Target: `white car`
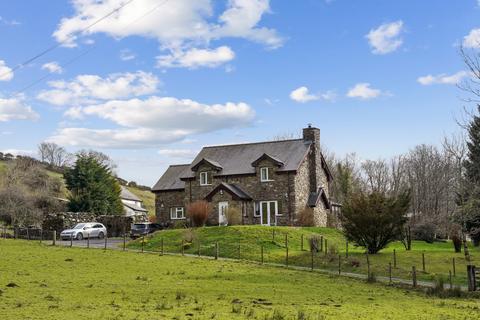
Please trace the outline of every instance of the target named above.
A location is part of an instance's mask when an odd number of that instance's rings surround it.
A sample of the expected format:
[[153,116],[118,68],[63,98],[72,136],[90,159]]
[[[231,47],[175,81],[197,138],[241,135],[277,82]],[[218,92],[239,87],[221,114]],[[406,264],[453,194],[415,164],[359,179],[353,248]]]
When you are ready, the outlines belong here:
[[64,230],[60,234],[60,238],[63,240],[69,240],[71,239],[82,240],[86,238],[96,238],[103,239],[107,233],[106,227],[100,223],[94,222],[92,223],[80,223],[74,226],[73,228]]

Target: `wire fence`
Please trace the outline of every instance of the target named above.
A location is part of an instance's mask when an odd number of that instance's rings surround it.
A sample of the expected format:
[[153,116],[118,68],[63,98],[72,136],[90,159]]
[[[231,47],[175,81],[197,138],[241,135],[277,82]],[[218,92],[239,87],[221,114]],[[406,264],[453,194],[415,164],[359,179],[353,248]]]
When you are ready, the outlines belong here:
[[340,251],[329,245],[328,240],[322,236],[310,237],[302,235],[300,239],[291,239],[287,233],[282,234],[274,231],[270,239],[255,239],[255,242],[229,239],[203,239],[195,236],[174,238],[147,235],[131,242],[128,234],[124,233],[121,237],[100,239],[87,237],[82,240],[70,239],[59,239],[59,233],[53,230],[45,230],[34,228],[14,228],[2,226],[0,230],[1,239],[20,239],[43,242],[47,244],[73,247],[110,249],[119,250],[133,250],[146,253],[156,253],[162,255],[185,255],[221,259],[244,260],[266,265],[281,266],[314,271],[318,271],[375,281],[425,287],[434,287],[433,279],[442,279],[448,289],[459,289],[473,291],[480,290],[480,270],[471,262],[466,262],[454,257],[450,261],[443,259],[441,263],[449,265],[447,272],[429,272],[430,267],[427,253],[423,252],[414,264],[411,259],[404,259],[394,249],[388,261],[378,262],[374,256],[352,250],[351,246],[346,241],[344,250]]

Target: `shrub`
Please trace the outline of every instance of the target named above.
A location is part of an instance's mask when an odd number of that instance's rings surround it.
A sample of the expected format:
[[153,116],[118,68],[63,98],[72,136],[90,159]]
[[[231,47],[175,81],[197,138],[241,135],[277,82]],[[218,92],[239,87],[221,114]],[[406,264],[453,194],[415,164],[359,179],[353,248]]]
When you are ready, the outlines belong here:
[[412,234],[414,239],[424,241],[428,243],[433,243],[435,239],[435,233],[436,229],[434,225],[431,223],[423,223],[418,225],[417,225],[412,228]]
[[344,236],[349,240],[360,246],[365,247],[370,254],[375,254],[400,237],[406,221],[406,213],[410,204],[410,192],[404,192],[397,196],[387,196],[381,193],[375,192],[367,194],[360,192],[351,197],[344,206],[340,218],[342,223]]
[[242,223],[242,213],[238,206],[232,205],[231,205],[227,208],[226,215],[228,225],[241,225]]
[[187,214],[191,221],[193,226],[196,227],[200,227],[204,226],[208,218],[209,212],[211,211],[211,207],[209,203],[206,201],[202,200],[200,201],[196,201],[192,203],[187,206]]
[[454,249],[456,253],[460,253],[461,252],[462,242],[461,238],[457,235],[459,234],[453,234],[451,237],[452,242],[454,247]]
[[311,227],[315,225],[314,218],[313,210],[312,209],[308,209],[306,208],[300,212],[298,216],[297,221],[298,226],[307,227]]
[[197,235],[194,229],[188,228],[183,233],[183,239],[188,243],[193,243],[196,238],[197,238]]

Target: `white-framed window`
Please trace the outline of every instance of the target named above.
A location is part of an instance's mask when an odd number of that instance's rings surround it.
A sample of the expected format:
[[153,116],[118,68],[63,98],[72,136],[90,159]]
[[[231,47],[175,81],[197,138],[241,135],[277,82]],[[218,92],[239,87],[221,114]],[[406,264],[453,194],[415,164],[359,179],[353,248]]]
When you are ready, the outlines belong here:
[[278,201],[260,201],[258,202],[254,202],[254,217],[260,217],[262,213],[269,214],[274,213],[276,217],[277,216],[281,216],[282,214],[279,210]]
[[260,176],[261,182],[264,182],[273,181],[273,168],[269,167],[261,167],[260,170]]
[[171,208],[170,209],[170,217],[172,220],[185,219],[185,212],[184,207],[173,207]]
[[254,217],[260,217],[260,204],[259,202],[255,202],[253,203],[254,211]]
[[211,185],[212,183],[212,172],[210,171],[203,171],[205,172],[200,172],[200,185],[203,186]]

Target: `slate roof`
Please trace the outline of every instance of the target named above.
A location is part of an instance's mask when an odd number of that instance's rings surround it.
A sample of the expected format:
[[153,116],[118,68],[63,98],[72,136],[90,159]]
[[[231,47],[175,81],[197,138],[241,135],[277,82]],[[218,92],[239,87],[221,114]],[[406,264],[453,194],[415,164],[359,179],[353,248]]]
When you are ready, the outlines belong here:
[[190,164],[183,164],[181,165],[171,165],[162,176],[154,186],[153,185],[152,191],[179,190],[185,189],[185,182],[180,180],[180,177],[186,174],[190,171]]
[[125,187],[123,186],[121,186],[121,191],[120,198],[122,199],[141,202],[143,201],[139,198]]
[[252,200],[252,198],[248,193],[241,189],[242,188],[238,186],[239,185],[222,182],[204,198],[208,200],[210,199],[217,193],[221,190],[224,190],[229,193],[235,198],[242,200],[248,200],[248,201]]
[[[253,143],[204,147],[192,162],[191,168],[204,159],[208,159],[219,164],[223,169],[216,174],[220,176],[244,174],[255,174],[255,169],[251,164],[266,153],[285,164],[277,170],[281,172],[292,171],[296,171],[305,157],[311,143],[306,142],[302,139],[295,139],[293,140],[276,141]],[[187,169],[181,177],[182,179],[194,178],[194,172]]]
[[133,210],[133,211],[140,212],[148,212],[148,210],[146,210],[146,209],[130,203],[126,203],[122,202],[123,205]]

